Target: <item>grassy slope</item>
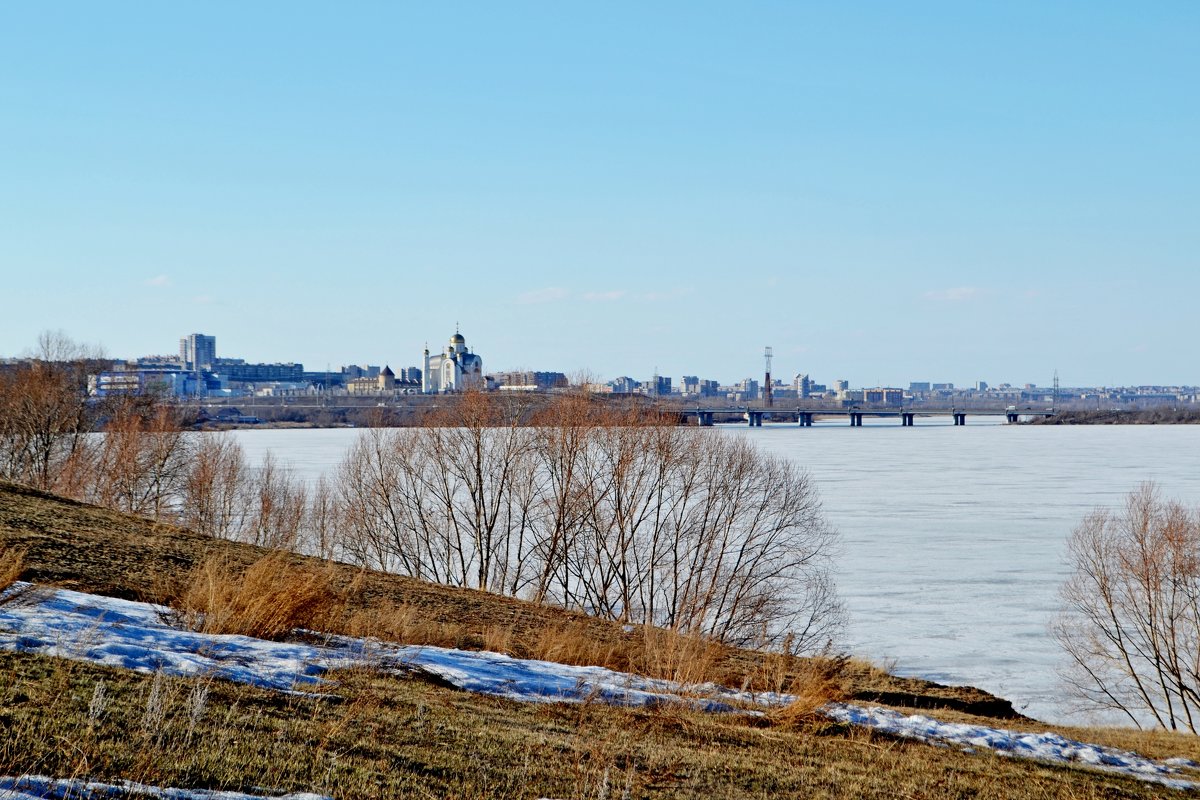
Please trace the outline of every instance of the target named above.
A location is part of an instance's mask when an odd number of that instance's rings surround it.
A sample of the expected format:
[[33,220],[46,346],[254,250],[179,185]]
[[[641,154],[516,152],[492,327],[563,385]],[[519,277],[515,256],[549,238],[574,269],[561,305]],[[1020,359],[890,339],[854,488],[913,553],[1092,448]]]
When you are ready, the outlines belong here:
[[[61,776],[138,779],[169,785],[323,791],[339,797],[583,797],[622,796],[628,784],[632,797],[859,796],[1115,797],[1156,796],[1164,791],[1126,779],[890,740],[814,720],[775,724],[671,710],[646,712],[591,706],[525,705],[463,693],[423,682],[363,674],[343,675],[337,699],[300,699],[220,682],[205,683],[211,694],[193,725],[189,699],[199,680],[167,679],[160,693],[163,722],[146,713],[154,681],[149,677],[57,660],[0,654],[0,774],[39,772]],[[0,544],[26,548],[29,579],[118,596],[152,599],[164,582],[183,574],[215,547],[248,564],[260,551],[0,484]],[[473,591],[448,589],[393,576],[369,575],[359,599],[365,605],[384,598],[419,606],[432,617],[465,623],[465,630],[493,625],[514,627],[517,638],[563,623],[588,625],[596,637],[621,637],[616,625]],[[924,706],[949,704],[978,711],[994,710],[985,694],[863,672],[855,690]],[[1063,731],[1067,734],[1138,750],[1152,756],[1186,755],[1200,760],[1196,738],[1128,731]],[[109,699],[104,712],[89,720],[88,709],[100,681]],[[1043,730],[1040,724],[1018,719],[1004,722],[1009,727]],[[732,671],[750,655],[730,651],[726,657]],[[945,710],[938,716],[977,723],[980,718]],[[347,566],[344,581],[357,573]]]
[[[24,579],[127,599],[159,601],[169,587],[210,554],[218,551],[234,563],[249,565],[267,552],[260,548],[211,538],[169,526],[0,482],[0,545],[26,550]],[[401,576],[361,571],[348,565],[339,565],[338,580],[344,585],[359,577],[355,602],[366,609],[385,601],[418,608],[430,621],[463,629],[457,646],[479,649],[487,629],[512,630],[513,655],[522,655],[520,641],[537,635],[540,630],[566,627],[581,628],[589,639],[618,641],[625,637],[619,625],[557,608],[537,605],[478,591],[441,586]],[[972,687],[944,687],[930,682],[892,677],[883,672],[862,670],[852,686],[856,698],[922,708],[949,708],[1005,718],[1016,716],[1008,703]],[[730,648],[724,651],[724,673],[737,682],[748,670],[754,655]],[[296,562],[313,560],[296,556]]]

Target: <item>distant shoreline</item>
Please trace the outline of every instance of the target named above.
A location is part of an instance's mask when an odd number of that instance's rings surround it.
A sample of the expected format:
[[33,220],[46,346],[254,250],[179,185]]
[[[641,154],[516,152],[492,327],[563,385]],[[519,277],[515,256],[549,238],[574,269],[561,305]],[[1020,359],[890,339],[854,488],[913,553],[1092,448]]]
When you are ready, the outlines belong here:
[[1062,411],[1052,417],[1032,419],[1022,424],[1030,425],[1173,425],[1200,424],[1200,409],[1157,408],[1157,409],[1121,410],[1070,410]]

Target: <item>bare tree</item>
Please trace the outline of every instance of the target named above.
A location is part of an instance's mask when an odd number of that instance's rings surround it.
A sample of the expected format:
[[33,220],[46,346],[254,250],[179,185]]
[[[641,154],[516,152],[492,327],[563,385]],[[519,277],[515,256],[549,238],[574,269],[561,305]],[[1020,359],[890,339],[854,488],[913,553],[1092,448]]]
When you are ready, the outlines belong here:
[[180,489],[180,517],[183,525],[206,535],[234,539],[239,538],[245,522],[249,473],[243,450],[236,440],[226,433],[202,433],[195,438],[189,464]]
[[426,427],[366,432],[341,464],[338,487],[348,533],[343,543],[345,551],[370,566],[402,572],[427,580],[499,591],[522,587],[532,540],[525,538],[536,492],[529,482],[532,452],[530,430],[522,425],[525,405],[520,401],[471,391],[459,397],[451,408],[428,418]]
[[[91,421],[85,395],[85,377],[79,358],[83,351],[68,346],[59,336],[46,334],[40,349],[48,357],[31,359],[0,372],[0,476],[45,490],[56,489],[60,471],[72,460],[90,428]],[[74,360],[63,360],[69,355]]]
[[622,622],[659,625],[737,643],[791,642],[796,651],[820,648],[835,633],[842,616],[827,569],[834,539],[808,477],[784,461],[768,458],[747,442],[710,431],[669,425],[652,415],[604,407],[583,396],[569,393],[541,412],[534,427],[521,425],[526,410],[486,395],[466,396],[431,427],[365,432],[340,467],[337,490],[342,516],[340,547],[362,564],[439,582],[476,587],[575,608]]
[[790,641],[797,651],[818,649],[834,636],[844,618],[827,570],[836,536],[822,515],[816,492],[807,476],[786,462],[765,456],[749,442],[702,429],[649,425],[600,430],[588,450],[587,478],[582,492],[585,531],[568,557],[570,582],[551,595],[560,602],[623,621],[658,625],[739,644]]
[[259,466],[250,472],[246,493],[248,501],[246,520],[239,538],[256,545],[276,549],[297,549],[301,546],[308,505],[308,495],[306,487],[292,475],[288,467],[277,462],[272,453],[268,451]]
[[1200,514],[1163,498],[1152,484],[1145,484],[1129,495],[1121,511],[1095,510],[1074,530],[1068,551],[1074,572],[1061,591],[1067,609],[1055,623],[1055,634],[1070,659],[1071,669],[1065,676],[1087,707],[1120,712],[1136,724],[1196,732],[1200,717]]
[[323,475],[308,494],[308,503],[303,521],[300,548],[303,552],[328,560],[336,558],[338,554],[336,548],[340,523],[339,509],[333,488]]
[[87,480],[81,484],[78,476],[73,478],[76,496],[104,506],[157,519],[172,518],[176,514],[179,496],[186,476],[189,448],[176,411],[153,396],[116,398],[108,404],[102,435],[90,439],[86,448]]

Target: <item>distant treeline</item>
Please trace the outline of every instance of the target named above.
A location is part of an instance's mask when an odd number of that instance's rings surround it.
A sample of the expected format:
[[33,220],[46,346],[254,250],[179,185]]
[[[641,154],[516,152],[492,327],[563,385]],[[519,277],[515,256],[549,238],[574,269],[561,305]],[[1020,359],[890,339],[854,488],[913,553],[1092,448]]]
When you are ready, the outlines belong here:
[[1027,424],[1046,425],[1101,425],[1124,424],[1200,424],[1200,408],[1168,408],[1158,408],[1127,410],[1080,410],[1062,411],[1052,417],[1034,419]]

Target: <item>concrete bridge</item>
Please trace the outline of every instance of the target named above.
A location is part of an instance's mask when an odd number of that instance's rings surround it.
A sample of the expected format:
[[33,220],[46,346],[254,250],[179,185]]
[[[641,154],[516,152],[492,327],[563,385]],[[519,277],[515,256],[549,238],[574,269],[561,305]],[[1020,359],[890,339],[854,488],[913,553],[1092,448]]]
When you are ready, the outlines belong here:
[[1002,408],[872,407],[787,408],[783,407],[766,408],[744,407],[699,407],[678,410],[681,421],[686,422],[695,417],[697,425],[705,427],[712,426],[717,416],[730,416],[741,417],[752,427],[761,427],[764,419],[795,421],[800,427],[811,427],[816,417],[846,417],[851,427],[862,427],[863,417],[897,418],[903,427],[912,427],[917,416],[928,417],[943,416],[952,418],[954,426],[965,426],[967,416],[1004,416],[1008,423],[1015,423],[1023,416],[1052,417],[1056,412],[1052,409],[1042,409],[1006,407]]

